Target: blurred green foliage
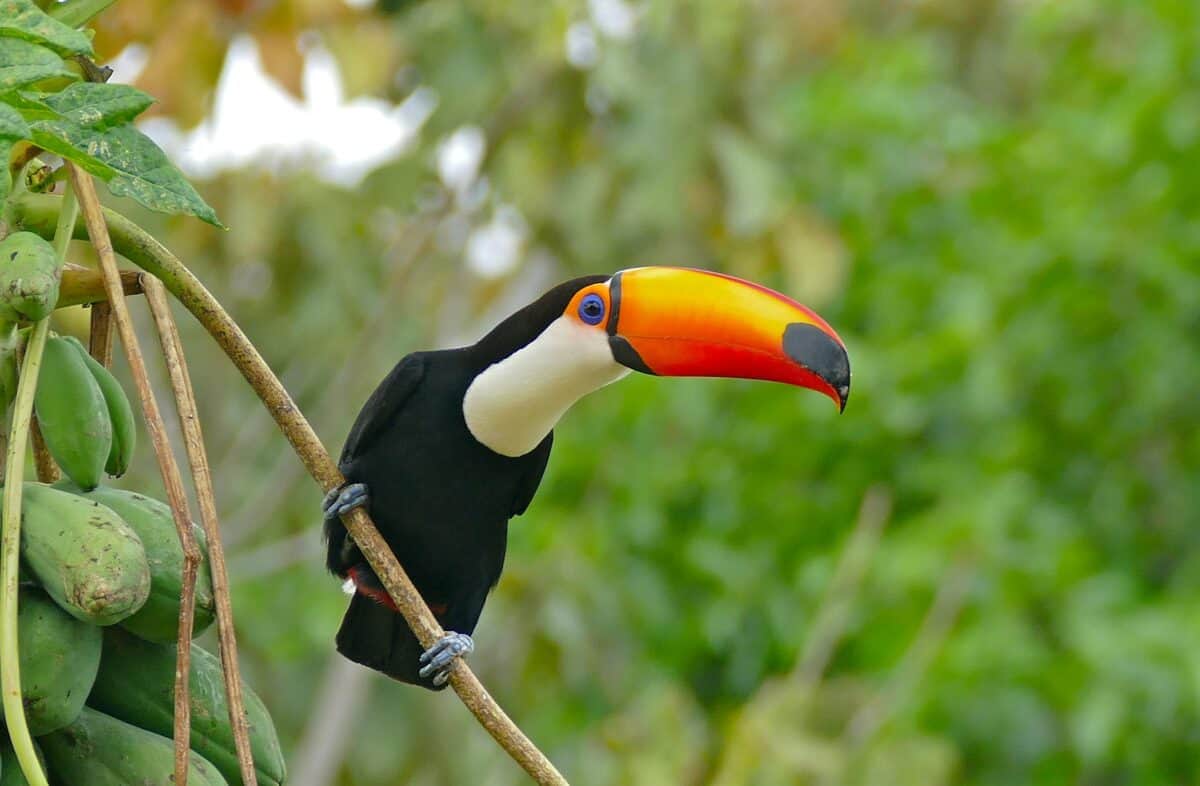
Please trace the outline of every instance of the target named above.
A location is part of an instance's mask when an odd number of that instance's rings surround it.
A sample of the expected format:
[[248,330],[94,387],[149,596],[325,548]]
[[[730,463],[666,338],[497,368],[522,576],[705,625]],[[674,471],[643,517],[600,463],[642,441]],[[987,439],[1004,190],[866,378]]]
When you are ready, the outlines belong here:
[[[227,173],[203,189],[232,232],[147,215],[144,220],[201,274],[254,338],[334,451],[374,385],[406,351],[473,338],[556,279],[643,264],[708,266],[765,282],[817,308],[847,340],[856,377],[848,411],[839,418],[822,398],[773,385],[634,377],[585,400],[560,424],[549,472],[529,513],[512,524],[507,571],[483,616],[472,666],[524,727],[578,784],[1179,784],[1200,779],[1200,338],[1200,6],[1190,0],[1014,2],[646,2],[628,40],[595,32],[595,67],[574,69],[563,56],[567,27],[589,19],[574,3],[415,2],[380,20],[407,59],[391,90],[432,87],[440,100],[414,149],[347,190],[297,174]],[[344,602],[320,566],[316,490],[211,342],[187,326],[233,561],[240,643],[251,679],[273,711],[295,763],[303,730],[330,711],[313,703]],[[521,783],[522,776],[454,701],[374,678],[359,705],[337,784]],[[526,228],[518,266],[498,280],[464,266],[464,244],[504,206],[516,207]],[[871,487],[893,510],[860,584],[828,596],[841,553]],[[455,194],[437,178],[437,146],[464,123],[484,129],[486,186]],[[841,603],[844,630],[814,643],[814,619]],[[828,646],[832,657],[815,675],[797,666],[807,648]]]

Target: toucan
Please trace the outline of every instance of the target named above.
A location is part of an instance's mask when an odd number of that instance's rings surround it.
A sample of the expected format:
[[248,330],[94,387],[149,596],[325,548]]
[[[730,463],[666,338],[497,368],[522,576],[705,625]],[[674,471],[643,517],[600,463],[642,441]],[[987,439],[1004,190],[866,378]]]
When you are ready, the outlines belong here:
[[[776,381],[819,391],[845,409],[851,376],[846,348],[834,330],[813,311],[769,288],[716,272],[673,267],[643,267],[567,280],[507,318],[475,344],[454,349],[411,353],[399,361],[368,399],[350,431],[338,464],[347,482],[327,495],[323,503],[328,567],[353,594],[336,639],[337,651],[351,660],[401,681],[436,690],[444,687],[456,660],[475,648],[471,635],[504,563],[509,519],[526,512],[544,474],[558,420],[578,399],[635,371],[651,375],[732,377]],[[381,534],[447,634],[427,650],[420,645],[338,517],[355,506],[365,506]]]

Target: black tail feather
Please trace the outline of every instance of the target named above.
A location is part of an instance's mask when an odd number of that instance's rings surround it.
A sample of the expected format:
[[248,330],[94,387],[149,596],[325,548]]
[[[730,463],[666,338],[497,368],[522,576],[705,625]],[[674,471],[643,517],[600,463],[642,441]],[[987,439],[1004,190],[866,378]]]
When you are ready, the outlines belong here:
[[419,659],[424,649],[399,614],[363,595],[354,594],[336,638],[337,650],[346,658],[400,681],[435,690],[443,690],[447,685],[435,686],[430,678],[421,678],[418,673],[420,666]]

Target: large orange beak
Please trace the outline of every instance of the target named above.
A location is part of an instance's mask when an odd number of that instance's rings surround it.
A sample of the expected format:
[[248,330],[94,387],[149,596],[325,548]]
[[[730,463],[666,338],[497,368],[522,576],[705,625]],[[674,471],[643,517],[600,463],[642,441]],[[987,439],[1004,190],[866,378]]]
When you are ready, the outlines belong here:
[[844,344],[830,326],[814,312],[778,292],[753,283],[714,272],[682,268],[648,267],[620,271],[609,282],[610,307],[607,330],[615,360],[637,371],[664,376],[709,376],[769,380],[805,387],[826,394],[843,410],[850,390],[850,368]]

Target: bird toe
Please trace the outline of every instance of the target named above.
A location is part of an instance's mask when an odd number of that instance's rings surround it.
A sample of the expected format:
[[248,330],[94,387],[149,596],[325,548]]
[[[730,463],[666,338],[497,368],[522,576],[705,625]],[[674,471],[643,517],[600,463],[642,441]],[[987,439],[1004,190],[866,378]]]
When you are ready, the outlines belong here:
[[469,635],[450,631],[420,656],[420,662],[422,666],[418,673],[423,678],[432,678],[433,683],[439,687],[447,681],[454,662],[458,659],[474,650],[473,640]]
[[329,492],[324,498],[322,504],[323,515],[326,520],[333,519],[354,508],[365,505],[369,499],[367,486],[362,483],[347,483]]

